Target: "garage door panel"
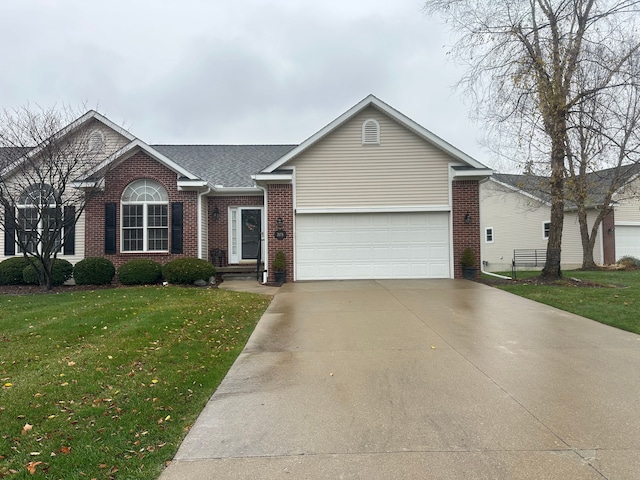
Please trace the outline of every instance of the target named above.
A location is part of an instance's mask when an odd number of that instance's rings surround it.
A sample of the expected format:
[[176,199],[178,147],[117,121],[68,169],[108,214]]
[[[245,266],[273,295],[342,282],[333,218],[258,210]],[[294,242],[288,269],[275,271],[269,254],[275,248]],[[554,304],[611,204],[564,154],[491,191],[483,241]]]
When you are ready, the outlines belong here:
[[624,256],[632,256],[640,259],[640,226],[616,225],[614,230],[615,232],[615,242],[616,260],[618,260]]
[[366,214],[309,214],[296,216],[296,278],[300,280],[325,279],[391,278],[446,278],[450,277],[449,254],[449,216],[447,212]]

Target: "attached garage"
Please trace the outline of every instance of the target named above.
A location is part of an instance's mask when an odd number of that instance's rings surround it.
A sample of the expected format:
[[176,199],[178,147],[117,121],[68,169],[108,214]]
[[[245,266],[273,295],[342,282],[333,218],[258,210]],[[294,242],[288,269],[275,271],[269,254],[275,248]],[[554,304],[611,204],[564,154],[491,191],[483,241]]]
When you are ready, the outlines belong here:
[[296,280],[351,279],[418,278],[451,278],[450,257],[449,212],[408,212],[404,213],[380,213],[296,214]]
[[640,226],[636,225],[631,226],[627,225],[615,225],[615,240],[616,260],[617,260],[624,256],[632,256],[640,259]]

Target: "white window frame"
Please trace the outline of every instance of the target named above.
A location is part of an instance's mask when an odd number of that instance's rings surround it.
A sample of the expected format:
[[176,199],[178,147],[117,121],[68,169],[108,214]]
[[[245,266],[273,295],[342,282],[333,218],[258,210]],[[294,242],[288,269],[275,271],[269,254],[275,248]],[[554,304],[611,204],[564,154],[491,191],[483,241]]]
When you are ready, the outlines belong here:
[[[132,253],[136,254],[143,253],[169,253],[170,233],[169,202],[167,190],[158,181],[147,179],[137,179],[128,184],[123,191],[120,204],[120,251],[123,253]],[[155,199],[151,200],[124,200],[124,196],[131,187],[144,181],[144,188],[151,187],[155,189],[157,194]],[[130,227],[124,227],[124,211],[126,206],[143,206],[142,213],[143,225],[134,228]],[[149,249],[149,230],[158,228],[166,229],[167,249]],[[141,250],[125,250],[125,230],[142,229],[143,235]],[[167,223],[166,226],[149,225],[149,206],[165,206]]]
[[[485,243],[494,243],[495,236],[494,235],[494,228],[492,227],[486,227],[485,230]],[[489,238],[489,233],[491,237],[491,239],[489,239]]]
[[[34,246],[34,250],[27,250],[27,253],[41,253],[42,246],[41,242],[44,231],[45,209],[49,209],[56,211],[59,207],[54,203],[42,204],[42,194],[38,200],[38,203],[34,202],[30,203],[26,200],[33,199],[33,193],[37,192],[41,193],[48,190],[49,194],[53,194],[53,188],[47,184],[43,184],[39,187],[35,184],[26,189],[20,199],[20,203],[16,204],[16,223],[21,221],[20,213],[31,209],[35,210],[37,215],[40,215],[37,226],[29,231],[37,231],[36,238],[37,242]],[[60,221],[63,222],[60,231],[60,237],[58,240],[58,246],[56,253],[62,252],[62,238],[64,238],[64,220],[61,213]],[[15,243],[17,252],[21,254],[25,253],[20,244],[16,238]],[[16,237],[21,233],[22,232],[15,230]],[[24,231],[24,226],[21,225],[20,229]]]
[[[550,221],[544,221],[542,224],[542,238],[546,240],[549,238],[549,235],[551,223]],[[547,226],[548,224],[548,228]]]
[[[369,118],[362,123],[362,145],[380,145],[380,126],[379,122],[375,119]],[[368,127],[371,123],[373,125],[372,129],[375,128],[374,134],[370,131],[368,131]]]
[[260,210],[261,216],[262,257],[264,260],[264,228],[265,222],[263,205],[257,205],[253,206],[232,206],[228,207],[228,258],[228,263],[233,264],[249,263],[250,262],[255,263],[255,260],[242,260],[242,244],[241,240],[242,232],[242,228],[241,219],[243,210]]

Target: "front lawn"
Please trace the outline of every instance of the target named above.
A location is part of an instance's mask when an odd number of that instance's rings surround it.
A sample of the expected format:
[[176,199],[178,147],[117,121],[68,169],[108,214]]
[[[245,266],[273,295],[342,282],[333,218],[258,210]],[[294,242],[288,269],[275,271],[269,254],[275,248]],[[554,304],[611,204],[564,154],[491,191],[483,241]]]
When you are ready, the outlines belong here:
[[211,289],[168,287],[140,287],[24,296],[0,295],[0,478],[103,479],[156,479],[168,460],[172,459],[181,441],[241,350],[270,301],[268,296]]
[[[640,271],[563,271],[564,279],[572,277],[610,287],[600,287],[577,286],[568,281],[566,286],[527,283],[501,284],[497,287],[515,294],[619,328],[640,334]],[[518,272],[518,279],[531,277],[530,272]]]

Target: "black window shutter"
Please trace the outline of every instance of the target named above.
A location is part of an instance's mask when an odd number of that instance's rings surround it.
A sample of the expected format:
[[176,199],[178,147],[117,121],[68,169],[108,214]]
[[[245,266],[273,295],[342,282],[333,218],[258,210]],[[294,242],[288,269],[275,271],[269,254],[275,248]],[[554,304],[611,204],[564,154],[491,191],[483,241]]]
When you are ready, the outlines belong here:
[[171,253],[176,254],[183,254],[183,202],[173,202],[171,205]]
[[5,210],[5,226],[4,249],[4,256],[10,256],[15,255],[16,246],[15,237],[15,217],[12,208],[6,207]]
[[105,203],[105,254],[116,254],[116,221],[117,203]]
[[65,238],[63,250],[64,255],[75,255],[75,206],[64,206],[64,215],[63,219],[64,225],[64,238]]

